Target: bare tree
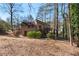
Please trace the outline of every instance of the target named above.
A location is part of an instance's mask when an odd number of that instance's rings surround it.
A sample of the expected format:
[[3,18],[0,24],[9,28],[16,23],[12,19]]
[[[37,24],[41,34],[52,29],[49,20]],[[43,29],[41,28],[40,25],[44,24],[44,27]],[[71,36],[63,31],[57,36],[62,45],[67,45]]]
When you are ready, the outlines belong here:
[[67,39],[68,35],[67,37],[67,14],[66,9],[68,8],[66,8],[64,3],[62,3],[61,6],[61,13],[63,20],[63,38]]
[[14,5],[15,4],[11,3],[9,5],[8,3],[9,9],[9,13],[11,18],[11,22],[12,30],[13,32],[13,11]]
[[[49,18],[51,18],[51,12],[53,11],[53,4],[52,3],[46,3],[46,4],[43,4],[40,6],[37,14],[37,18],[40,18],[40,20],[42,20],[43,22],[47,22]],[[48,15],[50,15],[48,16]],[[50,17],[49,17],[50,16]]]
[[70,42],[70,44],[72,47],[73,43],[71,32],[71,20],[70,9],[70,4],[68,4],[68,10],[69,8],[68,15],[68,29],[69,33],[68,31]]
[[56,2],[54,5],[54,31],[55,39],[59,38],[58,37],[58,4]]
[[5,3],[7,4],[1,4],[1,6],[5,12],[6,12],[10,15],[11,27],[12,32],[14,28],[14,24],[13,23],[14,17],[18,12],[22,12],[21,8],[21,4],[9,3]]

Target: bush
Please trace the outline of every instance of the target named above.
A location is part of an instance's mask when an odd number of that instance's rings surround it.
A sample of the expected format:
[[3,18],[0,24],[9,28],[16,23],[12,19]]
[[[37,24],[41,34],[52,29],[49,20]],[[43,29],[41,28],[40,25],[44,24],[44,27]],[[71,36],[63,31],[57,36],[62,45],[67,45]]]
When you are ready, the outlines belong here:
[[5,21],[1,20],[0,21],[0,29],[5,30],[3,31],[7,31],[11,29],[11,28],[10,24]]
[[53,38],[54,36],[53,32],[49,32],[47,35],[48,38]]
[[41,38],[41,34],[42,35],[40,31],[30,31],[28,32],[27,33],[27,37],[34,38],[38,38],[36,39]]

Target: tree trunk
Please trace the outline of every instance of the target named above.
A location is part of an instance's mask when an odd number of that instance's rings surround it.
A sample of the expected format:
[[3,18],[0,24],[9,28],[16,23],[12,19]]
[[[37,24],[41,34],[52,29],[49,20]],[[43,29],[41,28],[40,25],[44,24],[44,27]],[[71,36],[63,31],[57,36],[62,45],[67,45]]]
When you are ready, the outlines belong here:
[[63,38],[67,39],[67,19],[65,15],[66,15],[65,9],[66,11],[65,4],[62,3],[61,12],[62,12],[63,22]]
[[68,4],[68,10],[69,8],[68,17],[68,32],[69,30],[68,34],[69,34],[70,46],[73,46],[73,44],[71,32],[71,21],[70,10],[70,4]]
[[58,39],[58,4],[56,2],[54,5],[54,31],[55,39]]
[[12,9],[13,9],[12,3],[10,3],[10,11],[11,23],[11,29],[13,32],[13,13]]

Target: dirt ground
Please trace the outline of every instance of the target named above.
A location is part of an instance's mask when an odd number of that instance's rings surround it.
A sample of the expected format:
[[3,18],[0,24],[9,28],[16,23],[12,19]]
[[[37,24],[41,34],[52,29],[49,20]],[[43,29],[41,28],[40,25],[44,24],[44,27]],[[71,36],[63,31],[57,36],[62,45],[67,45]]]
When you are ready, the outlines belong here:
[[30,39],[25,37],[19,38],[10,37],[6,36],[0,36],[0,56],[73,56],[71,55],[76,56],[78,56],[79,54],[79,48],[73,46],[69,46],[69,42],[65,41],[55,40],[51,39],[53,40],[49,40],[43,39],[44,40],[40,39],[42,40],[36,39]]

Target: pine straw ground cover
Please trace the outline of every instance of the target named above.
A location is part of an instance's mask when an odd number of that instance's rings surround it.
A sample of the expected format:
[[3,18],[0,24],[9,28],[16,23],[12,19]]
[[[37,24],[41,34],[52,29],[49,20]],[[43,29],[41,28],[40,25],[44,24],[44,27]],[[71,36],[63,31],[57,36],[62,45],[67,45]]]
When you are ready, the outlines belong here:
[[4,56],[2,55],[7,56],[66,56],[75,55],[79,55],[79,48],[75,47],[69,46],[69,42],[56,40],[43,40],[35,39],[23,38],[25,37],[21,38],[16,38],[4,36],[0,36],[0,56]]

